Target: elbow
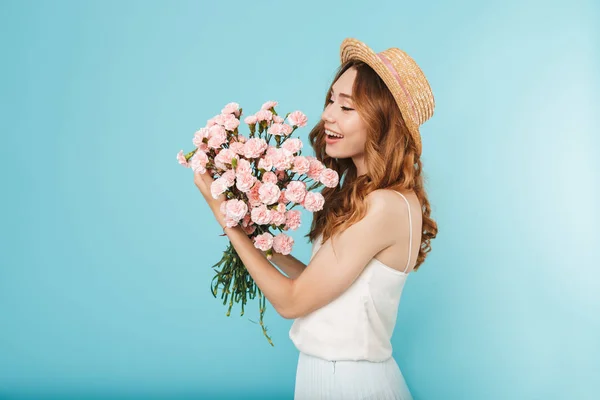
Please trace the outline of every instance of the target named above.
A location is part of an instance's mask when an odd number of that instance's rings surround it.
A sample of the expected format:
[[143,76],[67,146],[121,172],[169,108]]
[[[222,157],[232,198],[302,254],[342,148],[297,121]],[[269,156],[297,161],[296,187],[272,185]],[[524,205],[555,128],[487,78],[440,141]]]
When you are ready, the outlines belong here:
[[298,316],[293,308],[294,307],[287,307],[277,310],[277,312],[285,319],[291,320],[294,319],[298,318]]
[[280,314],[283,318],[287,320],[291,320],[296,319],[292,316],[294,315],[284,313],[280,313]]
[[283,305],[277,310],[280,315],[285,319],[292,320],[303,316],[303,311],[301,305],[302,304],[297,297],[291,296],[288,300],[285,305]]
[[310,310],[298,306],[297,302],[295,306],[293,306],[293,305],[284,310],[281,311],[280,314],[283,318],[292,320],[295,319],[303,317],[309,314]]

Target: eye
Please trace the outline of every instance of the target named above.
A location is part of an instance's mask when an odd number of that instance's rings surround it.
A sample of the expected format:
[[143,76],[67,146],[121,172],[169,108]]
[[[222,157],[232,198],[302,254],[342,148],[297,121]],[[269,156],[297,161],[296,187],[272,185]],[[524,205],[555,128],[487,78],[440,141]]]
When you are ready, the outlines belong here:
[[[344,111],[353,111],[354,109],[343,106],[341,106],[341,109]],[[333,102],[330,98],[328,101],[328,104],[333,103]]]

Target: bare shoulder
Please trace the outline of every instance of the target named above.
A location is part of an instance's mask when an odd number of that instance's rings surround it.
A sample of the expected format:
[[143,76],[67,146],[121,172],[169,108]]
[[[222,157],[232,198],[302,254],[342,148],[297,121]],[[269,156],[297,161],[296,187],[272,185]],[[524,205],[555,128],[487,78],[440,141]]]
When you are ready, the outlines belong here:
[[[387,209],[389,224],[385,224],[385,229],[391,237],[395,237],[394,244],[384,249],[376,255],[377,259],[384,264],[399,271],[404,271],[406,267],[407,262],[414,265],[418,255],[420,243],[422,216],[421,208],[419,199],[414,191],[395,191],[391,189],[379,189],[373,192],[377,192],[378,202],[383,204]],[[407,245],[411,239],[412,233],[412,247],[409,252]],[[406,201],[398,193],[403,195]]]
[[395,225],[390,222],[402,215],[398,201],[404,201],[397,194],[390,190],[386,189],[377,189],[366,195],[365,202],[367,206],[367,218],[375,219],[379,220],[382,229],[379,231],[385,231],[392,232],[388,229],[393,227]]
[[394,236],[399,231],[398,222],[408,214],[408,210],[404,201],[401,196],[389,189],[377,189],[366,195],[366,201],[368,209],[367,216],[378,219],[380,223],[380,228],[377,233],[387,236]]
[[[402,237],[402,232],[407,232],[405,225],[398,222],[401,221],[408,221],[409,215],[414,227],[415,234],[420,231],[420,227],[422,215],[420,202],[414,191],[397,191],[390,189],[377,189],[369,194],[370,200],[369,204],[373,204],[377,208],[382,209],[387,216],[388,220],[392,222],[388,225],[390,233],[399,232]],[[402,197],[406,198],[406,202]],[[408,208],[406,203],[408,201]]]
[[411,210],[419,207],[419,201],[416,195],[413,191],[402,192],[389,189],[377,189],[367,195],[368,204],[376,208],[384,208],[389,214],[401,217],[408,214],[408,210],[404,199],[397,193],[401,193],[409,203]]

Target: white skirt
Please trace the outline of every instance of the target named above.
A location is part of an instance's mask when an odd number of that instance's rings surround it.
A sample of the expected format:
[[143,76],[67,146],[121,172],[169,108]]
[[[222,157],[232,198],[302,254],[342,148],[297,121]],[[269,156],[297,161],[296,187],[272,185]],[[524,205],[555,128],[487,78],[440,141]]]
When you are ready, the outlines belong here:
[[373,362],[365,360],[353,361],[329,361],[300,352],[298,362],[295,385],[294,400],[335,400],[339,399],[348,400],[354,400],[377,399],[412,400],[412,397],[398,365],[393,357],[383,362]]

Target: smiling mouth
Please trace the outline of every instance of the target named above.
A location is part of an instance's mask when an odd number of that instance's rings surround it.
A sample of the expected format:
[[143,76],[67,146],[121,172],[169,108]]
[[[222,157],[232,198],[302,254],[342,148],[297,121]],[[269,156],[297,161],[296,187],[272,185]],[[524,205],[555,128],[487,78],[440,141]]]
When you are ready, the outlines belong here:
[[339,138],[339,139],[343,138],[343,135],[338,134],[333,132],[326,129],[325,128],[325,132],[327,136],[327,137],[332,138]]

